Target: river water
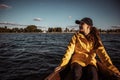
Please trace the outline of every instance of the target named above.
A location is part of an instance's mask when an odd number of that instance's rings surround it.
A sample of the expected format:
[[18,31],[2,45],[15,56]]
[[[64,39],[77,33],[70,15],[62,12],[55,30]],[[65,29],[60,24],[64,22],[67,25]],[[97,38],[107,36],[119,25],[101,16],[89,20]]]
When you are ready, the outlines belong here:
[[[74,33],[1,33],[0,36],[0,80],[44,80],[45,76],[52,72],[54,68],[58,65],[62,58],[64,54],[68,44],[73,34]],[[101,37],[104,45],[108,53],[112,60],[114,65],[120,70],[120,34],[101,34]]]

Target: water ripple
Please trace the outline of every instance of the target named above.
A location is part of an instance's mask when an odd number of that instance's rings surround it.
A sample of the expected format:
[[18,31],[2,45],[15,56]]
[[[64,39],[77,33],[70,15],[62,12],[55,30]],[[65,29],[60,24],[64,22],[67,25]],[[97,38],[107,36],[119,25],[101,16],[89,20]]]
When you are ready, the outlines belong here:
[[[52,72],[55,67],[59,64],[64,54],[68,44],[73,34],[64,34],[66,33],[61,34],[55,33],[57,34],[42,34],[36,33],[30,34],[32,33],[27,33],[15,34],[17,33],[10,34],[2,33],[4,34],[0,34],[0,80],[43,80],[45,76]],[[109,34],[103,34],[105,35],[101,35],[103,43],[114,64],[120,69],[120,60],[119,62],[120,57],[119,53],[120,51],[119,46],[120,48],[120,37],[119,35]]]

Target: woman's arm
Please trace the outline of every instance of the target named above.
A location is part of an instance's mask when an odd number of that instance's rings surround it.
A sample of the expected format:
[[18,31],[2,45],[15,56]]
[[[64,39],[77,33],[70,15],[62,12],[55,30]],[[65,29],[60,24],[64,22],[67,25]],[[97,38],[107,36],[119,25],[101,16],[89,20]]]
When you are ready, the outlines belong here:
[[117,74],[120,75],[120,73],[118,69],[114,66],[108,54],[107,53],[101,40],[99,40],[100,45],[101,44],[96,51],[97,54],[101,61],[108,69]]
[[62,67],[68,64],[69,60],[70,60],[72,55],[74,52],[75,45],[76,39],[76,34],[74,34],[68,46],[67,47],[66,53],[64,55],[60,64],[61,68]]

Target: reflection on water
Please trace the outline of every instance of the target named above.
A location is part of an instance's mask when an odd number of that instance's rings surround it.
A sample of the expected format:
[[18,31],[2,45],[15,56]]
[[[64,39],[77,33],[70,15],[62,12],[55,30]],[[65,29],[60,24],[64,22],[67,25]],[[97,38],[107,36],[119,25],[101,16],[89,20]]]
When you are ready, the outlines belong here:
[[[11,34],[7,33],[2,33],[4,34],[0,34],[0,80],[43,80],[43,78],[51,72],[52,72],[54,68],[58,65],[62,57],[65,52],[67,46],[73,34],[63,33],[50,34],[50,33],[45,34],[39,33],[22,33],[18,34],[12,33]],[[118,34],[103,34],[101,36],[106,49],[110,56],[114,64],[120,69],[120,60],[119,62],[120,57],[119,53],[120,51],[119,46],[120,48],[120,35]]]

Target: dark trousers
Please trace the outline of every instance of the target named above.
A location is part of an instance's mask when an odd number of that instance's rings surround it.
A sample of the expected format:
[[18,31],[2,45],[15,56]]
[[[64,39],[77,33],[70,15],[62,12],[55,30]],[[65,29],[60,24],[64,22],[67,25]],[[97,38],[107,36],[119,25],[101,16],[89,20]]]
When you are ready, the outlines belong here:
[[85,79],[90,80],[98,80],[98,75],[96,67],[92,66],[94,65],[89,65],[83,68],[82,66],[77,63],[73,63],[71,66],[72,72],[73,80],[80,80],[84,75]]

